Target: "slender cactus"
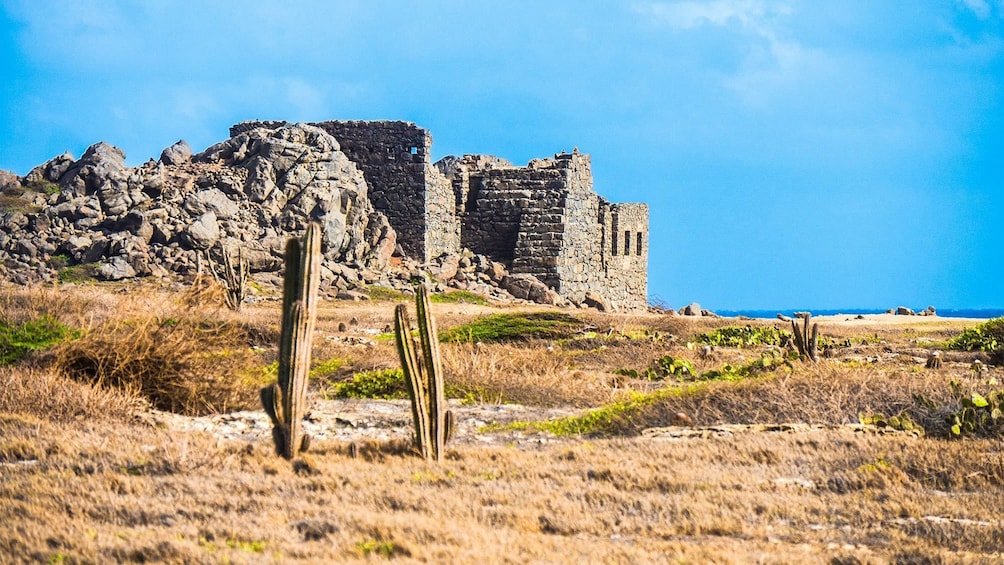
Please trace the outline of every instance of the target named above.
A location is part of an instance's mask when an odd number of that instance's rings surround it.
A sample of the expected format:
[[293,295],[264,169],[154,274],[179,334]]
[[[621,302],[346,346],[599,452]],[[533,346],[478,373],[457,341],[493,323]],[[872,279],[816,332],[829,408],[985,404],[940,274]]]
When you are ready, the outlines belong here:
[[249,272],[249,262],[243,255],[243,249],[238,247],[235,266],[232,253],[220,242],[220,251],[223,263],[222,269],[218,269],[208,252],[206,254],[210,270],[215,280],[223,286],[226,292],[225,298],[228,308],[235,311],[240,311],[246,295]]
[[419,330],[418,345],[421,349],[420,356],[417,351],[405,305],[398,305],[395,314],[395,333],[398,350],[412,402],[412,408],[416,431],[416,444],[423,458],[441,461],[445,445],[452,435],[455,428],[455,421],[451,412],[446,409],[443,380],[443,373],[439,351],[438,337],[426,286],[420,285],[416,299],[416,305]]
[[320,276],[320,225],[311,222],[301,241],[294,238],[287,241],[281,333],[279,348],[278,382],[261,389],[261,398],[263,406],[273,423],[273,435],[277,454],[291,460],[300,451],[305,451],[309,445],[309,438],[302,430],[302,422],[306,409],[307,384],[313,335],[316,317]]
[[819,358],[818,353],[818,324],[812,324],[810,332],[811,314],[806,314],[803,318],[803,327],[799,328],[795,319],[790,320],[792,327],[793,336],[796,347],[799,353],[803,358],[807,358],[814,362],[818,362]]

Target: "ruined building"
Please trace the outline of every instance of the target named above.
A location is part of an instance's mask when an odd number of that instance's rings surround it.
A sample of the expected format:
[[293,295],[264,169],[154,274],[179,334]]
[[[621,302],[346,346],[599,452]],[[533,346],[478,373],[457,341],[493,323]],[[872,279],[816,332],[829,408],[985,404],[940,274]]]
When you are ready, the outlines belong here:
[[[641,203],[612,204],[594,193],[589,156],[575,151],[532,161],[523,168],[494,157],[479,155],[445,158],[433,164],[429,161],[432,138],[428,131],[413,124],[399,121],[329,121],[314,124],[331,134],[339,143],[342,151],[364,173],[373,207],[384,213],[397,234],[399,243],[405,254],[425,261],[466,248],[507,265],[513,274],[532,274],[567,299],[581,303],[587,293],[596,293],[616,307],[644,307],[647,302],[648,206]],[[231,127],[231,136],[260,125],[275,126],[275,122],[245,122]]]

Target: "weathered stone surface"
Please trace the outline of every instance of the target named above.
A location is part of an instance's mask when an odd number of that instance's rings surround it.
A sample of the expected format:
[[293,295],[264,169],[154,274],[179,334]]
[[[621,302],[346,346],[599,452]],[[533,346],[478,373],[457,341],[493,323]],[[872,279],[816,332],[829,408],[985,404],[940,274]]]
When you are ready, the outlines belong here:
[[75,161],[73,155],[67,152],[59,156],[55,157],[49,161],[31,170],[25,177],[26,183],[45,182],[57,183]]
[[100,280],[115,281],[135,277],[137,273],[125,257],[117,256],[109,259],[102,263],[96,268],[95,273]]
[[164,149],[160,157],[160,162],[166,165],[180,165],[189,162],[192,157],[192,150],[185,140],[180,140]]
[[583,304],[589,307],[594,308],[602,312],[610,311],[610,306],[602,296],[597,293],[591,291],[587,291],[584,296]]
[[190,224],[184,234],[189,245],[195,249],[206,250],[216,244],[220,236],[220,231],[215,212],[210,211],[203,214]]
[[895,314],[898,315],[912,316],[916,313],[911,309],[904,306],[900,306],[896,309]]
[[680,312],[684,315],[687,316],[702,316],[702,309],[698,303],[692,303],[682,308]]
[[121,150],[105,143],[92,144],[78,161],[66,153],[32,170],[24,180],[9,174],[0,183],[59,183],[57,195],[44,185],[30,192],[25,208],[31,213],[9,213],[0,218],[0,276],[26,283],[53,276],[45,257],[58,249],[77,263],[100,262],[104,278],[162,275],[167,271],[188,276],[198,268],[197,256],[221,241],[226,247],[240,246],[262,281],[272,280],[281,267],[286,239],[298,235],[311,220],[322,223],[325,289],[331,295],[374,282],[407,291],[412,280],[431,272],[437,288],[463,288],[502,300],[518,298],[549,304],[590,301],[612,310],[645,306],[648,210],[644,204],[610,204],[593,193],[589,156],[576,152],[533,161],[523,168],[490,156],[447,157],[434,165],[429,162],[431,134],[406,122],[332,122],[309,124],[247,122],[231,127],[231,138],[194,155],[183,140],[162,151],[161,158],[130,169]]

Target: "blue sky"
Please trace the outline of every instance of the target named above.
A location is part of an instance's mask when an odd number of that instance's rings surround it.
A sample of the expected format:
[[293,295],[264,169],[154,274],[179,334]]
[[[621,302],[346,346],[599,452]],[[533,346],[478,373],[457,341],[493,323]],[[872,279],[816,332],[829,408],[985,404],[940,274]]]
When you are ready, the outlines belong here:
[[89,144],[104,140],[125,149],[129,164],[140,164],[180,138],[198,151],[226,137],[229,124],[246,119],[402,119],[430,129],[434,138],[433,155],[491,153],[518,163],[575,147],[592,155],[596,192],[613,201],[647,201],[651,211],[650,295],[675,307],[694,301],[713,309],[885,307],[1004,308],[1004,0],[678,1],[301,1],[234,1],[0,0],[0,168],[22,173],[66,150],[79,157]]

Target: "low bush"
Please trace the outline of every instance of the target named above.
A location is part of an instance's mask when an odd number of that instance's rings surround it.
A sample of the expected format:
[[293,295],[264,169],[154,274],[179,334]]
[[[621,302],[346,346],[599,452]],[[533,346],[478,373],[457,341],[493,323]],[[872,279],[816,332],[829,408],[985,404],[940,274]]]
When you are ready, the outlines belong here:
[[354,374],[350,381],[335,383],[328,388],[324,395],[330,398],[379,399],[405,399],[409,398],[403,371],[399,369],[388,369],[365,371]]
[[748,325],[743,327],[737,326],[729,326],[695,336],[696,341],[703,344],[720,347],[731,347],[738,348],[771,345],[780,346],[790,340],[790,334],[773,326],[756,326]]
[[560,312],[535,312],[533,313],[504,313],[489,315],[450,329],[441,334],[440,339],[445,342],[475,342],[492,343],[522,341],[566,339],[583,330],[587,324],[576,317]]
[[13,364],[20,360],[33,351],[50,347],[68,339],[77,337],[79,333],[60,322],[51,316],[44,314],[39,318],[18,324],[0,320],[0,366]]
[[247,344],[247,338],[238,325],[230,322],[199,317],[182,311],[178,317],[157,316],[108,321],[94,328],[78,339],[64,343],[52,350],[51,366],[56,370],[85,382],[136,392],[147,398],[155,408],[192,415],[221,412],[258,406],[258,390],[271,376],[261,369],[261,359]]
[[993,352],[1004,349],[1004,317],[999,317],[987,321],[975,327],[966,329],[959,335],[948,342],[948,348],[956,350]]

